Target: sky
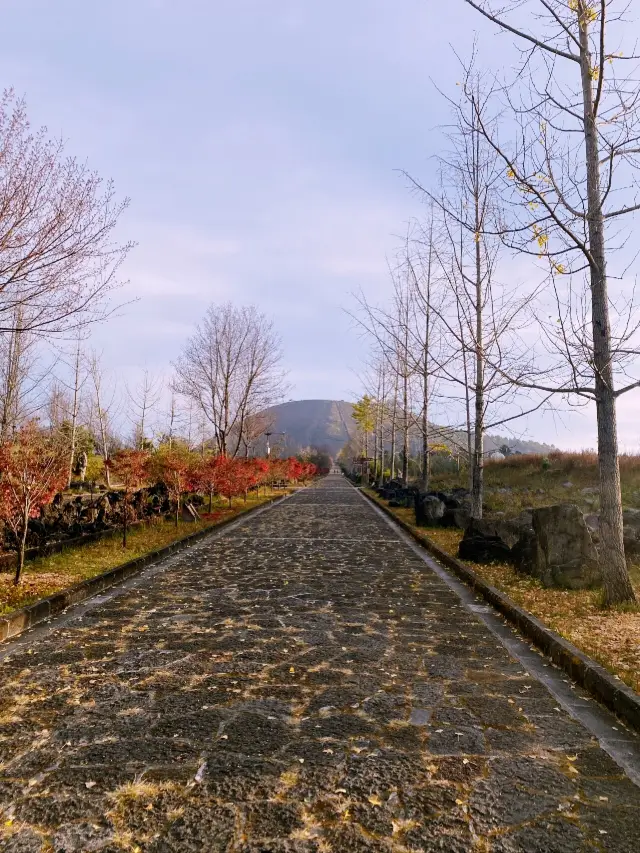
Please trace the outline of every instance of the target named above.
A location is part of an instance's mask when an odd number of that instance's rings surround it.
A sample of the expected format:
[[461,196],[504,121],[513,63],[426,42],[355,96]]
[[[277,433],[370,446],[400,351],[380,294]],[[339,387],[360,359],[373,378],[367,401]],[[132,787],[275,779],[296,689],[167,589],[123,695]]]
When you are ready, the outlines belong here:
[[[453,49],[465,56],[477,33],[482,58],[510,57],[509,44],[460,0],[250,0],[118,0],[101,4],[77,0],[4,0],[0,82],[26,98],[32,123],[66,139],[68,151],[84,159],[132,202],[120,225],[120,238],[137,241],[123,272],[127,281],[117,298],[125,304],[110,322],[94,331],[94,340],[112,371],[132,383],[144,368],[164,374],[210,303],[254,304],[271,316],[283,340],[292,398],[355,399],[365,347],[345,310],[354,306],[350,294],[361,289],[374,301],[388,290],[387,258],[395,253],[411,218],[425,214],[424,205],[409,189],[403,170],[426,182],[435,171],[442,126],[450,115],[438,88],[453,96],[460,69]],[[535,418],[524,428],[527,435],[562,446],[592,447],[595,439],[592,413]],[[622,445],[636,450],[637,402],[625,401],[620,414]]]

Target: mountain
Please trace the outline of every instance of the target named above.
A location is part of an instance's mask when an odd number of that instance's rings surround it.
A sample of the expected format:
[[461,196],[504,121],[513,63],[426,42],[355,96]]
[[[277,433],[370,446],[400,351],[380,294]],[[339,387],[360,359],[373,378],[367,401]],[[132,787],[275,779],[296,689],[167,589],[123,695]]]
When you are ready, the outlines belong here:
[[[334,458],[355,432],[355,424],[351,417],[353,408],[351,403],[344,401],[322,400],[292,401],[271,407],[264,412],[273,425],[269,428],[274,434],[271,439],[273,447],[280,445],[286,452],[295,453],[303,448],[310,447],[325,450]],[[284,432],[285,436],[275,435]]]
[[[269,428],[272,433],[271,442],[274,448],[279,447],[284,453],[295,453],[304,448],[309,447],[326,450],[334,459],[342,448],[355,433],[355,424],[352,418],[353,404],[345,401],[323,400],[292,401],[271,407],[264,413],[270,424]],[[554,449],[551,445],[509,437],[487,435],[485,439],[485,451],[490,452],[507,443],[513,452],[546,454]],[[462,448],[466,448],[466,432],[433,425],[433,440]],[[419,452],[419,438],[412,437],[413,452]],[[286,433],[282,437],[276,433]]]

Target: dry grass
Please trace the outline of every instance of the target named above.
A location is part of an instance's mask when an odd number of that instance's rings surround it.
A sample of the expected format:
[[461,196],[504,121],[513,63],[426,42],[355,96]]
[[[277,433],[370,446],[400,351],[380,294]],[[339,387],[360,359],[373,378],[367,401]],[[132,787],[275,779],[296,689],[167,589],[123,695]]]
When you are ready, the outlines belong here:
[[[234,499],[230,508],[227,501],[222,504],[214,505],[212,514],[204,513],[200,522],[190,523],[181,522],[177,531],[173,521],[163,520],[129,530],[127,548],[123,549],[120,537],[109,538],[93,543],[68,549],[52,556],[31,561],[26,564],[21,584],[17,587],[13,582],[13,572],[0,573],[0,614],[14,610],[51,595],[84,580],[116,567],[121,564],[160,548],[202,529],[215,526],[219,523],[265,502],[276,493],[269,492],[259,497],[250,497],[245,504],[244,499]],[[281,489],[277,494],[283,494]]]
[[[522,508],[569,502],[578,504],[583,511],[598,511],[599,499],[597,494],[583,494],[583,488],[597,489],[599,482],[596,454],[590,452],[574,453],[555,452],[545,456],[534,454],[512,456],[502,460],[486,460],[484,469],[485,483],[485,504],[488,511],[519,512]],[[623,503],[629,507],[640,507],[640,455],[623,454],[619,457]],[[451,488],[455,486],[468,487],[466,476],[463,472],[459,474],[443,473],[432,476],[432,487],[437,490]],[[508,489],[509,493],[501,493],[499,489]]]
[[[505,593],[514,601],[598,662],[636,691],[640,692],[640,612],[606,611],[600,607],[600,592],[596,590],[571,591],[544,588],[537,580],[519,574],[509,565],[496,563],[488,565],[466,562],[482,578]],[[462,532],[456,529],[420,528],[415,525],[415,515],[412,509],[393,509],[392,512],[408,524],[423,540],[432,541],[447,553],[456,556]],[[632,566],[630,570],[636,594],[640,601],[640,566]],[[367,491],[381,503],[374,492]]]

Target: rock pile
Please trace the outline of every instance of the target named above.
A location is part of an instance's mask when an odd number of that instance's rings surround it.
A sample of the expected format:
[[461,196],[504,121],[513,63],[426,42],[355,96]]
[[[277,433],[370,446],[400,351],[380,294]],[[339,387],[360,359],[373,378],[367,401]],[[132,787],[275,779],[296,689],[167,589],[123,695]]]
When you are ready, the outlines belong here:
[[525,511],[515,518],[472,520],[467,527],[459,548],[459,556],[463,559],[481,563],[495,561],[511,563],[519,571],[539,579],[544,586],[571,589],[592,588],[602,582],[597,550],[582,512],[575,504],[558,504]]
[[423,526],[436,526],[465,528],[471,517],[469,492],[464,489],[457,488],[447,492],[416,492],[414,500],[416,519],[416,524]]
[[[125,509],[123,493],[118,491],[103,491],[96,496],[82,495],[70,499],[58,494],[51,503],[42,509],[39,518],[30,519],[28,528],[27,549],[45,549],[49,546],[65,541],[102,533],[121,526]],[[169,513],[171,506],[166,488],[161,483],[151,487],[136,491],[127,503],[126,508],[128,522],[132,523]],[[12,531],[8,527],[3,530],[3,550],[11,551],[16,548]]]
[[[577,505],[569,503],[526,509],[517,516],[509,517],[502,513],[495,513],[482,519],[471,519],[470,494],[466,489],[455,489],[445,492],[421,492],[417,489],[405,488],[399,483],[391,483],[377,492],[393,506],[414,506],[416,525],[428,527],[456,527],[465,531],[457,555],[464,560],[477,563],[504,562],[511,564],[518,571],[536,578],[545,586],[569,589],[585,589],[602,585],[602,576],[598,554],[600,519],[595,512],[584,514]],[[640,553],[640,509],[626,509],[624,513],[624,549],[627,557],[637,557]],[[591,494],[595,489],[581,491]]]
[[464,536],[460,543],[459,550],[459,555],[462,559],[482,563],[496,561],[505,562],[512,562],[511,553],[525,531],[531,527],[531,511],[525,511],[521,515],[511,519],[499,518],[470,519],[465,528]]

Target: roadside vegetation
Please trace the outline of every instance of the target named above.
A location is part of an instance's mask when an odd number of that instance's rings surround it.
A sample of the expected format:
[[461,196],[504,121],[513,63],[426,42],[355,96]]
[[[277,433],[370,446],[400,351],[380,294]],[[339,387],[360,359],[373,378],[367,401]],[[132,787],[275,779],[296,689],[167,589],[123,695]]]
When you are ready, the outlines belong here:
[[[484,463],[484,512],[504,512],[516,514],[525,508],[543,506],[556,503],[576,503],[585,511],[596,511],[599,506],[599,487],[597,455],[593,452],[568,453],[564,452],[552,452],[547,455],[535,454],[512,455],[500,460],[487,459]],[[624,507],[640,508],[640,455],[624,454],[619,456],[622,501]],[[468,481],[464,470],[459,473],[449,466],[449,470],[436,471],[431,478],[431,487],[436,490],[467,486]]]

